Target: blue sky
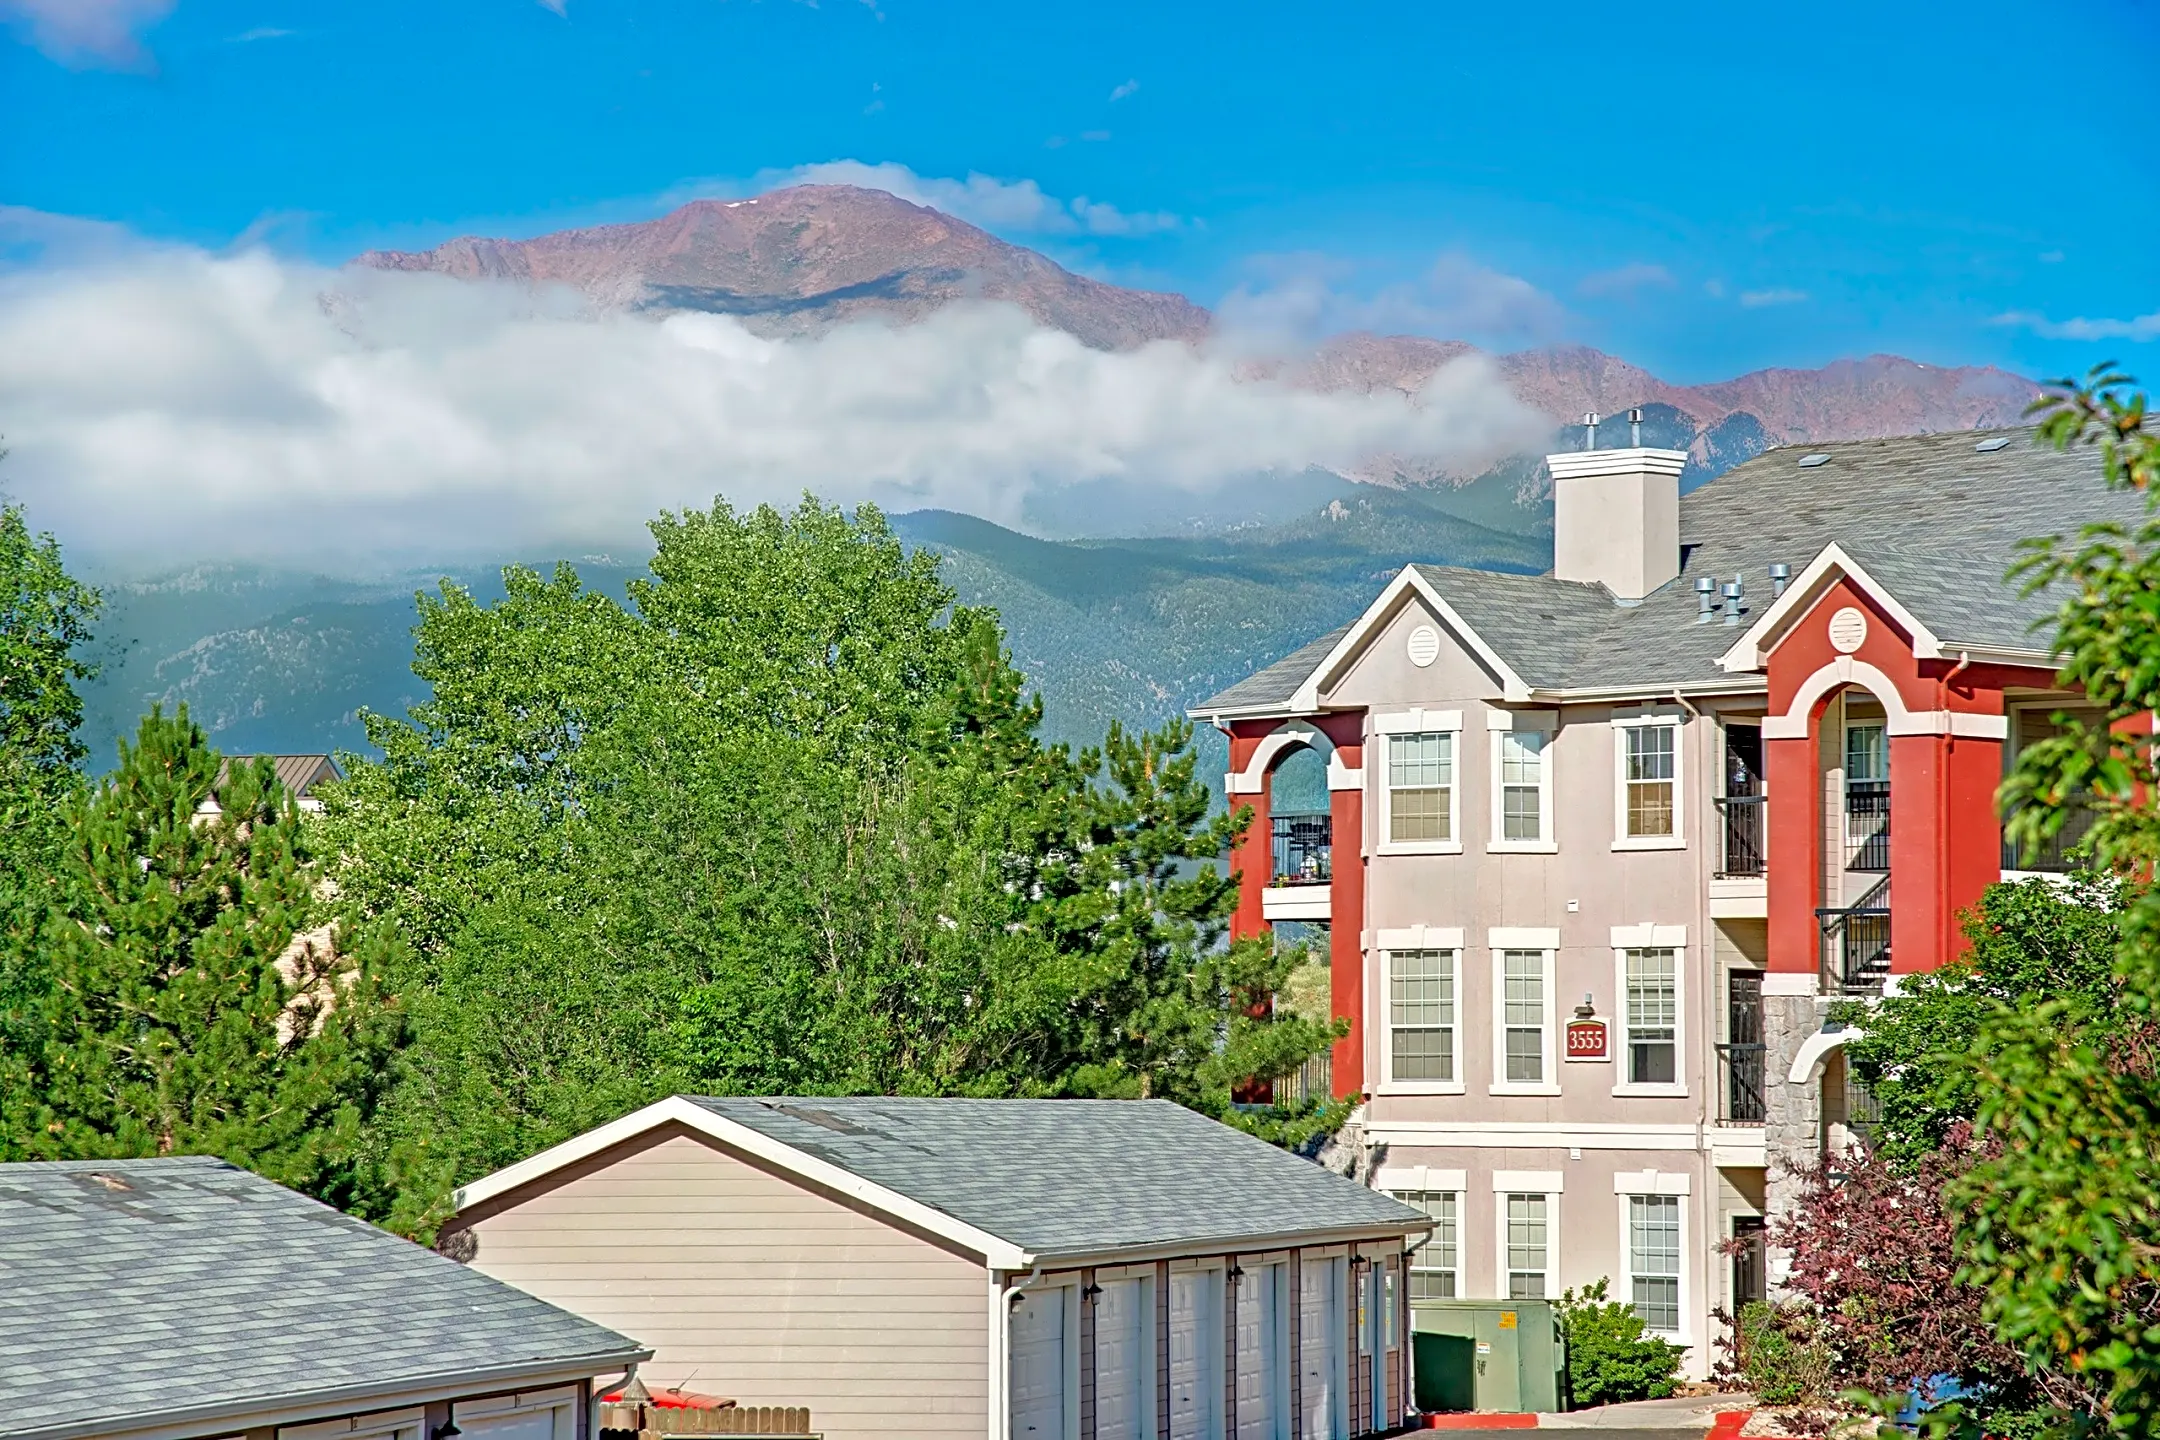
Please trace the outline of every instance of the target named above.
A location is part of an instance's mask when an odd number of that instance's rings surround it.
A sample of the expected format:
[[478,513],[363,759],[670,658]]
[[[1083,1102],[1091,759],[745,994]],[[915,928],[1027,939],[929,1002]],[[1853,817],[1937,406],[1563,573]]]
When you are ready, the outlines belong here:
[[[1933,363],[1991,363],[2046,377],[2109,356],[2160,374],[2160,91],[2093,68],[2160,52],[2160,5],[2100,0],[2075,10],[1994,3],[1645,4],[1200,4],[982,5],[899,0],[571,0],[554,7],[531,0],[0,0],[13,24],[0,55],[0,203],[215,247],[246,235],[318,261],[470,231],[514,234],[651,214],[681,195],[747,187],[757,176],[840,159],[1037,187],[1057,205],[1004,207],[994,228],[1102,277],[1181,290],[1204,303],[1316,276],[1323,318],[1443,332],[1504,346],[1579,339],[1686,382],[1887,349]],[[1075,219],[1077,198],[1113,208]]]

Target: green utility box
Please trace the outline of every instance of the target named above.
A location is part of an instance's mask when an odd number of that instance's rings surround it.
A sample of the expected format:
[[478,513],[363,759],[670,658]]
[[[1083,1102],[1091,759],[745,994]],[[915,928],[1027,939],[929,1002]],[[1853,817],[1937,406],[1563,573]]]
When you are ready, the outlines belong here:
[[1554,1412],[1561,1408],[1563,1351],[1551,1303],[1543,1301],[1419,1300],[1411,1305],[1415,1404],[1422,1411]]

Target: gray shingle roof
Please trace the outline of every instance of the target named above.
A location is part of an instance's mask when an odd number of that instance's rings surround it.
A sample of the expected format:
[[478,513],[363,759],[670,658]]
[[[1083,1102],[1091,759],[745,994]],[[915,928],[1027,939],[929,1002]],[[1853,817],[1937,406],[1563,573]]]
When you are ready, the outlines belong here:
[[1213,711],[1235,711],[1251,708],[1287,705],[1297,690],[1321,663],[1339,640],[1351,630],[1352,625],[1344,625],[1301,647],[1289,655],[1225,689],[1193,709],[1195,714],[1203,714]]
[[1411,1233],[1429,1226],[1420,1213],[1310,1162],[1167,1101],[888,1098],[761,1099],[689,1097],[698,1105],[1041,1256],[1096,1254],[1123,1249],[1211,1244],[1265,1236],[1290,1237],[1348,1230]]
[[[0,1164],[0,1436],[109,1421],[108,1430],[185,1410],[234,1415],[272,1404],[361,1388],[385,1395],[478,1372],[522,1375],[586,1364],[598,1375],[642,1353],[636,1342],[220,1160],[193,1158]],[[220,1433],[208,1417],[201,1433]]]
[[[1747,462],[1681,500],[1682,574],[1637,605],[1619,605],[1599,586],[1445,566],[1419,565],[1420,573],[1534,690],[1640,690],[1726,681],[1715,661],[1739,636],[1733,627],[1697,624],[1696,577],[1744,581],[1748,625],[1772,599],[1767,566],[1783,561],[1797,574],[1832,542],[1842,547],[1951,648],[2046,649],[2045,625],[2060,597],[2022,597],[2003,579],[2021,541],[2036,534],[2069,533],[2094,520],[2134,523],[2145,515],[2143,496],[2105,489],[2094,452],[2040,449],[2026,428],[1781,447]],[[1327,652],[1310,646],[1195,709],[1201,713],[1266,676],[1284,703]],[[1303,674],[1286,684],[1277,674],[1307,655]],[[2000,437],[2011,443],[1988,453],[1976,449],[1979,441]],[[1828,454],[1825,464],[1801,469],[1801,455]]]

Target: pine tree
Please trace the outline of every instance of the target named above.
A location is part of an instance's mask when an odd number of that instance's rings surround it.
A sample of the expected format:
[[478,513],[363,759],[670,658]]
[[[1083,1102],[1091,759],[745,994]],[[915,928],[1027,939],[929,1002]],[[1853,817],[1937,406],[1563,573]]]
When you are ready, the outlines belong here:
[[34,1053],[0,1078],[0,1149],[19,1158],[118,1158],[183,1153],[212,1153],[324,1198],[347,1199],[358,1182],[349,1160],[392,1034],[363,970],[336,955],[329,931],[308,931],[317,900],[299,812],[266,759],[227,767],[183,709],[171,718],[153,709],[115,771],[74,804],[42,939],[49,979]]

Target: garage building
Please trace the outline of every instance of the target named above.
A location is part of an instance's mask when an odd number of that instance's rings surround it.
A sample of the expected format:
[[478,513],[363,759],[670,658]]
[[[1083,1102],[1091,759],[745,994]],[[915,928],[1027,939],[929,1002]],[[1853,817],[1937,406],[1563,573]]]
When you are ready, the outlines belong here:
[[809,1407],[812,1429],[834,1440],[897,1435],[1033,1440],[1340,1440],[1397,1428],[1410,1404],[1404,1256],[1431,1224],[1421,1213],[1240,1132],[1164,1101],[671,1097],[466,1187],[440,1245],[483,1272],[654,1346],[647,1382],[760,1405]]

